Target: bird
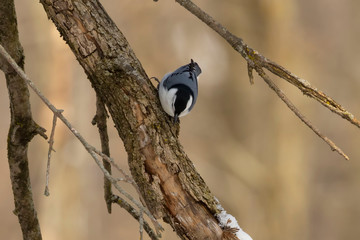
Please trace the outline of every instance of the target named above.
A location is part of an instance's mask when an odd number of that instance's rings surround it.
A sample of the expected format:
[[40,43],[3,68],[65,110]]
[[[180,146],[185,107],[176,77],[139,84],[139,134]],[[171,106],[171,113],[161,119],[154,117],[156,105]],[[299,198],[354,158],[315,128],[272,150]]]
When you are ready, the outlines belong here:
[[191,111],[195,104],[197,99],[198,93],[198,77],[202,72],[198,64],[191,59],[190,63],[180,67],[174,71],[166,74],[158,84],[158,91],[159,97],[162,107],[167,114],[173,117],[173,122],[176,123],[179,121],[179,117],[185,116]]

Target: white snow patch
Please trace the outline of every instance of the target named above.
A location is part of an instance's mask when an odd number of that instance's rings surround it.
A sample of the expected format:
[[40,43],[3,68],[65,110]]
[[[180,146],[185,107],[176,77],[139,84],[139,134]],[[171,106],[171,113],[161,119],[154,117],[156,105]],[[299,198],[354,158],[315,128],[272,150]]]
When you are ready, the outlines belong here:
[[225,227],[230,228],[235,228],[239,230],[236,233],[237,238],[240,240],[252,240],[252,239],[247,233],[242,230],[238,224],[237,220],[230,214],[228,214],[220,204],[218,200],[216,198],[217,202],[217,209],[220,210],[220,213],[215,215],[215,216],[219,222],[219,226],[224,229]]

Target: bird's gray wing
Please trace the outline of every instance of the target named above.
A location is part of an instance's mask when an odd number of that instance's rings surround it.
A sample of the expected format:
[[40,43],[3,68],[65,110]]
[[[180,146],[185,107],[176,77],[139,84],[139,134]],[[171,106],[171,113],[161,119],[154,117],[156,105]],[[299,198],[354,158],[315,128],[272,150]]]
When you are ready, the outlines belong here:
[[187,85],[191,88],[196,90],[196,92],[198,87],[197,82],[197,77],[201,72],[201,70],[195,62],[195,67],[191,67],[191,64],[184,65],[168,75],[164,81],[163,86],[168,89],[175,85],[179,84],[183,84]]

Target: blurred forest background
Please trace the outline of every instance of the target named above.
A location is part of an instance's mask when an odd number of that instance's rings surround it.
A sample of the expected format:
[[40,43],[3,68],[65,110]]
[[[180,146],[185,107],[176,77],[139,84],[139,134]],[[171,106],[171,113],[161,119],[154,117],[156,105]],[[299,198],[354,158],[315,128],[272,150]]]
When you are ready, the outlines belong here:
[[[241,227],[256,240],[302,240],[306,239],[333,240],[358,240],[360,235],[360,130],[311,99],[283,80],[274,80],[309,119],[350,156],[350,162],[346,161],[333,151],[298,119],[259,77],[255,77],[255,85],[249,85],[245,60],[214,32],[174,1],[161,0],[156,3],[151,0],[102,0],[104,7],[126,37],[149,76],[161,76],[188,62],[192,58],[198,62],[203,71],[199,81],[200,88],[198,102],[191,114],[181,119],[181,141],[187,153],[210,188],[228,212],[236,217]],[[309,82],[336,100],[356,116],[360,118],[360,27],[360,2],[355,0],[229,0],[225,1],[199,0],[197,4],[256,50]],[[111,215],[107,213],[103,197],[103,180],[101,172],[73,135],[59,122],[56,131],[50,181],[50,197],[43,196],[48,145],[44,139],[37,137],[30,144],[29,153],[32,188],[44,240],[56,240],[139,239],[138,224],[126,211],[115,206]],[[57,108],[64,109],[64,114],[91,144],[99,146],[97,129],[90,124],[95,112],[95,94],[82,69],[52,23],[48,20],[42,7],[37,1],[15,0],[21,41],[25,51],[25,69],[30,77]],[[6,142],[10,118],[8,97],[4,76],[0,73],[0,182],[0,239],[15,240],[22,238],[17,218],[12,212],[14,206],[7,161]],[[31,91],[33,118],[51,133],[52,114]],[[110,122],[111,155],[128,171],[127,158],[122,144]],[[167,226],[162,238],[167,240],[178,239]]]

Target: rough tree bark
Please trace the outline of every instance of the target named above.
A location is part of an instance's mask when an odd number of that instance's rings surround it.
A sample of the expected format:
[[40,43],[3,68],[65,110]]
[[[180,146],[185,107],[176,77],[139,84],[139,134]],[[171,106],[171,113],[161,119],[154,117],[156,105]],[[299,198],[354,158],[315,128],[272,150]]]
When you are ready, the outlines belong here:
[[[14,197],[15,208],[14,212],[18,217],[21,227],[23,235],[23,239],[37,240],[42,239],[36,212],[33,201],[29,173],[27,152],[28,148],[28,144],[35,135],[39,133],[44,136],[44,129],[40,127],[33,121],[31,111],[29,97],[29,93],[26,82],[2,59],[0,59],[0,69],[5,73],[10,102],[11,119],[7,142],[8,144],[8,159],[12,186]],[[24,68],[24,60],[23,49],[19,41],[17,27],[16,15],[13,0],[2,0],[0,4],[0,42],[17,63],[20,67]]]
[[95,0],[41,0],[48,17],[52,20],[84,69],[95,90],[107,107],[120,137],[123,141],[128,155],[128,161],[132,175],[137,183],[148,207],[156,218],[162,218],[171,225],[182,239],[221,239],[223,232],[214,216],[218,212],[215,199],[187,156],[178,140],[179,126],[173,124],[166,114],[161,109],[156,90],[149,80],[146,74],[124,36],[109,17],[99,2]]

